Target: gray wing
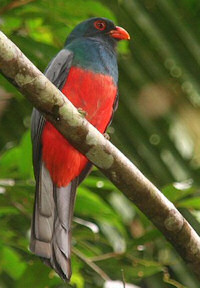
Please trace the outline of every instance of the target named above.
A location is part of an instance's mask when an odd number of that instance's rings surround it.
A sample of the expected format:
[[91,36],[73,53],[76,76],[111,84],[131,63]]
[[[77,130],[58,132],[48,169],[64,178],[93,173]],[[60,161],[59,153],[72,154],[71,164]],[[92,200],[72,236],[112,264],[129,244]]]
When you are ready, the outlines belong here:
[[[71,66],[71,64],[73,57],[73,53],[66,49],[62,49],[50,63],[47,68],[45,72],[45,76],[58,88],[59,88],[61,91],[65,83]],[[33,111],[31,121],[31,133],[33,152],[33,164],[36,181],[39,174],[39,166],[41,165],[40,161],[41,155],[41,137],[42,133],[45,123],[45,119],[43,115],[38,111],[34,108]]]
[[[51,267],[64,279],[69,279],[71,274],[70,259],[71,247],[71,222],[76,192],[77,182],[77,178],[66,187],[59,188],[54,185],[48,171],[45,166],[42,160],[42,149],[41,138],[45,123],[45,119],[38,110],[33,109],[31,125],[31,135],[33,151],[33,163],[36,182],[35,201],[32,221],[31,234],[30,248],[32,252],[41,257],[46,264]],[[61,90],[65,84],[73,58],[73,53],[63,48],[51,62],[46,70],[45,74],[48,79]]]

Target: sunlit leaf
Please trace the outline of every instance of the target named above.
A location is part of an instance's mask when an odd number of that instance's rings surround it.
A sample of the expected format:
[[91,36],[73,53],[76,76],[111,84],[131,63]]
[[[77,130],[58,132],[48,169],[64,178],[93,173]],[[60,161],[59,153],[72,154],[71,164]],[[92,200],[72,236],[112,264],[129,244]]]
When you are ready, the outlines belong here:
[[124,288],[124,284],[126,288],[139,288],[141,287],[132,284],[126,283],[121,282],[123,281],[106,281],[104,285],[104,288]]
[[179,200],[178,207],[182,207],[192,209],[198,209],[199,211],[200,207],[200,197],[196,197],[188,199],[180,201]]
[[107,222],[111,224],[117,228],[120,232],[124,233],[123,225],[120,223],[120,219],[119,217],[109,205],[98,196],[87,189],[82,187],[79,187],[77,197],[75,208],[75,212],[79,215],[81,215],[87,217],[91,217],[97,219],[98,221],[102,221]]
[[174,202],[178,201],[186,196],[193,194],[196,190],[197,189],[193,186],[191,185],[193,184],[191,180],[190,178],[190,180],[183,182],[177,183],[179,182],[174,183],[164,187],[162,190],[162,192],[170,201]]

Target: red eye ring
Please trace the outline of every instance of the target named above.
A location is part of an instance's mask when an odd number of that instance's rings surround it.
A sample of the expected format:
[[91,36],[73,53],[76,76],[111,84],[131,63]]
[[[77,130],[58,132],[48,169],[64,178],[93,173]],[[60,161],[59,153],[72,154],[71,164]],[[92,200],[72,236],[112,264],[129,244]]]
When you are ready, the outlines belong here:
[[99,30],[102,31],[106,29],[106,22],[102,20],[98,20],[94,22],[94,27]]

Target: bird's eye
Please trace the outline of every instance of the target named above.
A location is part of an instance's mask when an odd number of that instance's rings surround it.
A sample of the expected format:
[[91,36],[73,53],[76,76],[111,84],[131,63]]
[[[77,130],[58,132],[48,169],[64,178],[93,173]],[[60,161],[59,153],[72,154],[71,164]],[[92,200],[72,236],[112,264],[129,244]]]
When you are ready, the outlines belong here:
[[94,22],[94,24],[95,28],[101,31],[105,30],[106,28],[106,22],[101,20],[98,20]]

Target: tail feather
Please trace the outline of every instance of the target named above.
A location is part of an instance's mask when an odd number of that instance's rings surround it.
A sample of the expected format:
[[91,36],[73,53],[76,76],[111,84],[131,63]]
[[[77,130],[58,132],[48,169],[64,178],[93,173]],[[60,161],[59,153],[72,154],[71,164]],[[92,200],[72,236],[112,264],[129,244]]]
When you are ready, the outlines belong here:
[[71,255],[71,224],[73,215],[73,211],[76,193],[77,181],[75,178],[68,186],[59,188],[54,186],[48,171],[45,167],[44,163],[42,163],[38,183],[36,190],[34,212],[32,223],[31,236],[31,242],[30,247],[31,251],[42,258],[43,258],[44,263],[51,267],[65,280],[69,280],[71,276],[71,263],[70,259]]

